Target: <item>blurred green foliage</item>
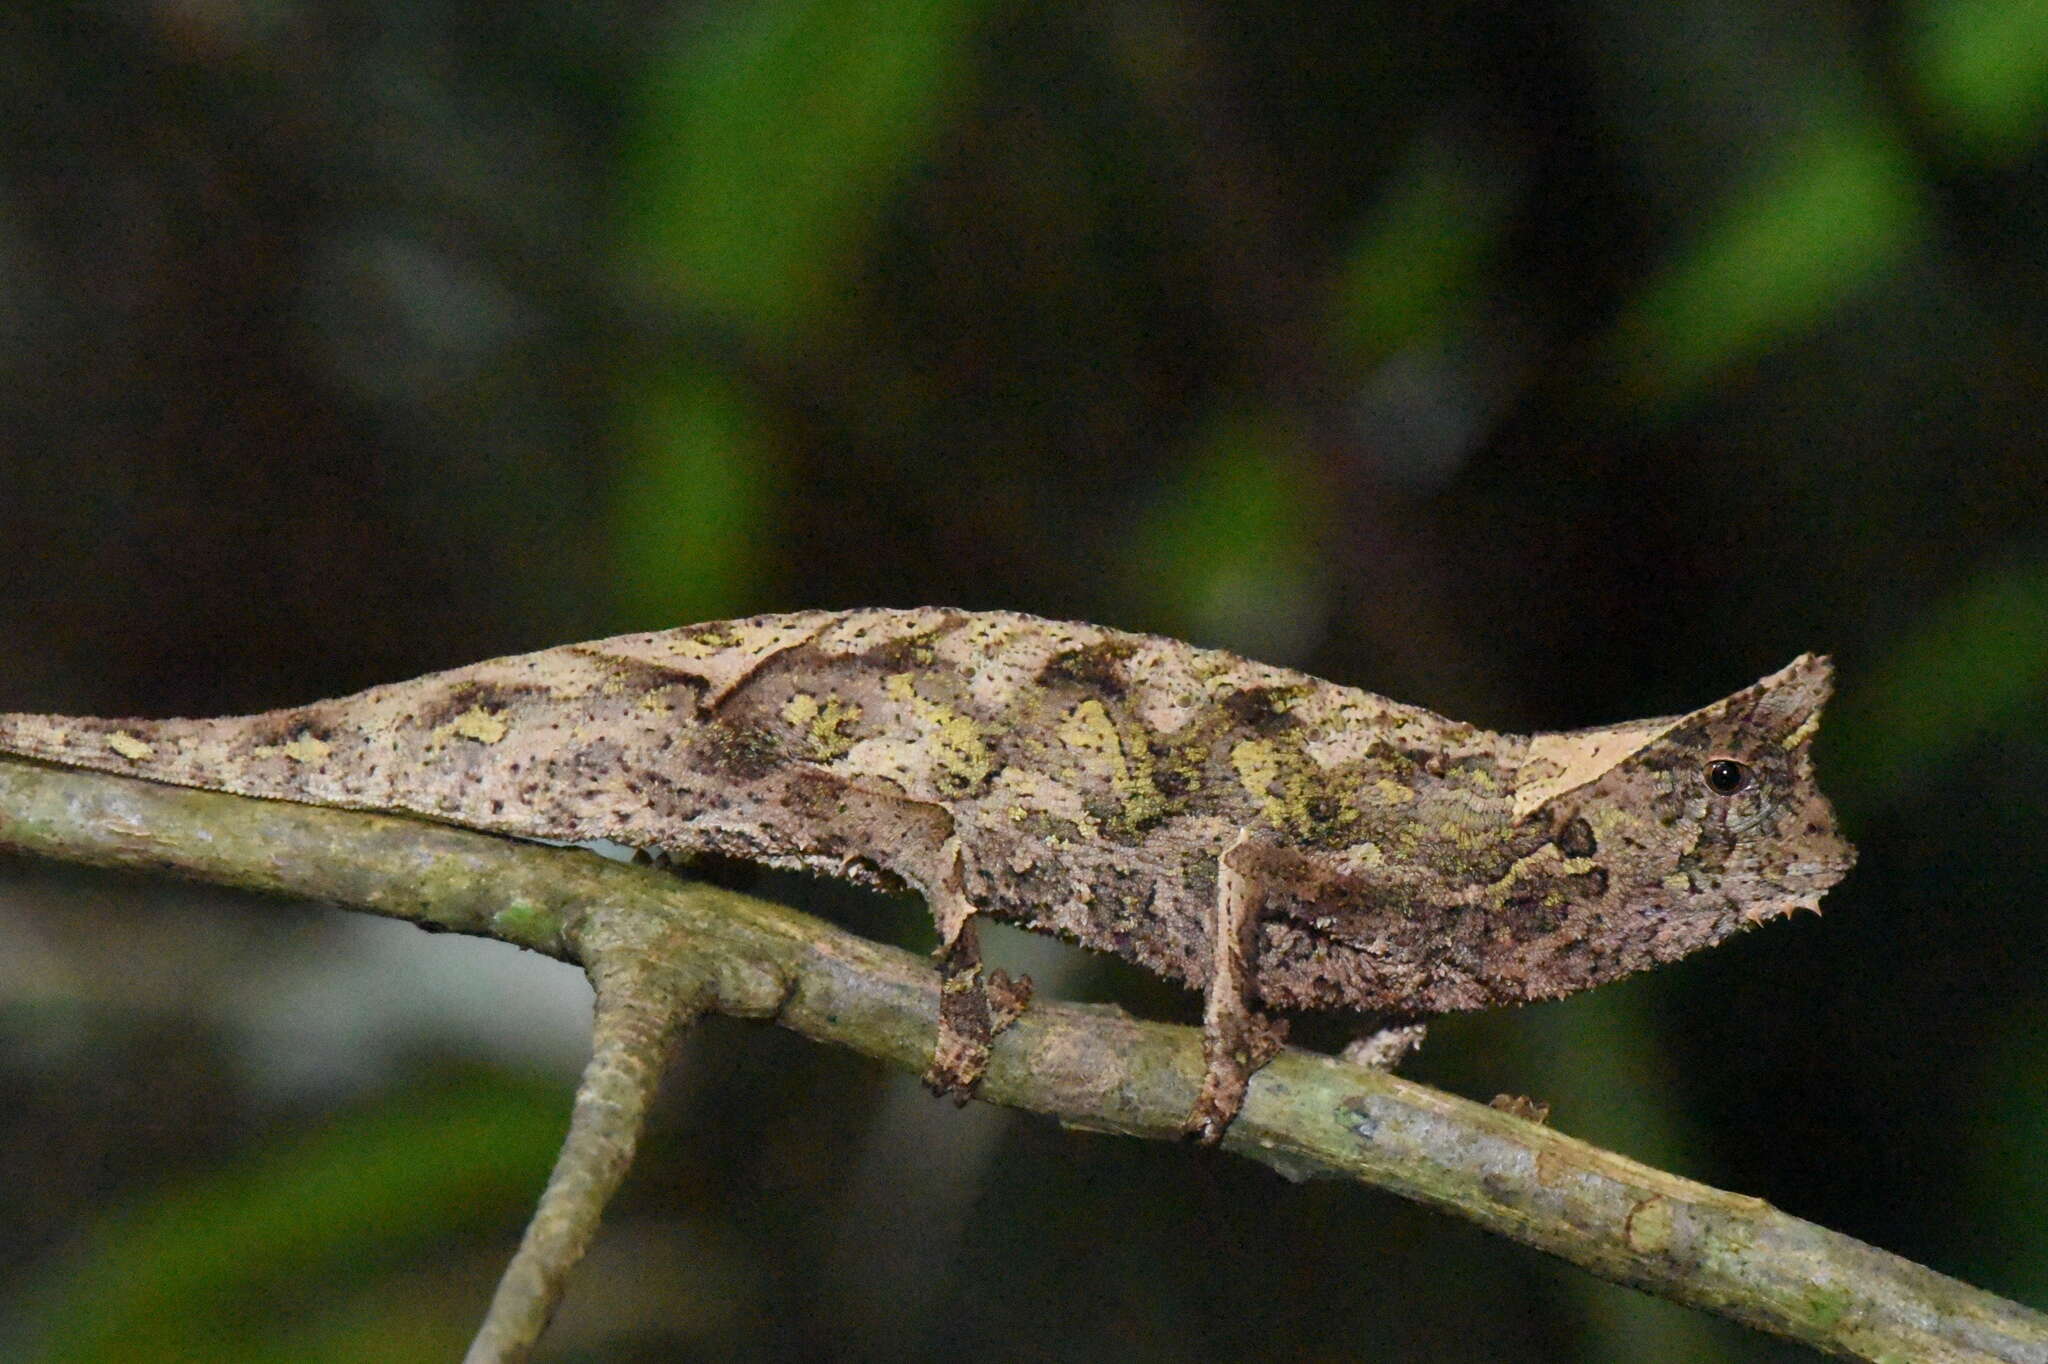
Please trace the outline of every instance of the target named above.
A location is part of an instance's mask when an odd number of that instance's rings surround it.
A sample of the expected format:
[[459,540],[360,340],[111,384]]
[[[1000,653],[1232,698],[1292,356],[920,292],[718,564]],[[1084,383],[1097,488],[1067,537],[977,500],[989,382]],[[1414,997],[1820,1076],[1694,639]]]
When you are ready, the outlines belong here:
[[2034,1305],[2048,1300],[2048,1222],[2040,1213],[2048,1203],[2048,1165],[2039,1155],[2048,1145],[2048,1103],[2041,1097],[2048,1088],[2048,1012],[2034,1000],[2017,1007],[2015,1025],[2005,1039],[1969,1068],[1979,1107],[1970,1116],[1971,1130],[1977,1134],[1967,1183],[1969,1207],[1982,1212],[1974,1220],[1961,1272],[1988,1289]]
[[777,534],[775,486],[780,462],[770,425],[736,378],[712,368],[673,363],[643,375],[621,396],[622,456],[610,526],[621,614],[630,626],[658,628],[671,621],[712,619],[739,614],[774,577],[774,564],[788,543]]
[[1359,227],[1337,277],[1336,302],[1329,325],[1333,341],[1361,366],[1381,361],[1404,347],[1447,343],[1471,326],[1489,285],[1488,276],[1512,202],[1513,172],[1483,148],[1443,145],[1425,139],[1387,185]]
[[1922,612],[1890,642],[1884,659],[1844,697],[1835,718],[1838,735],[1830,754],[1859,799],[1876,802],[1898,797],[1978,746],[2004,735],[2040,729],[2044,696],[2048,698],[2048,562],[1992,566]]
[[537,1084],[499,1075],[401,1089],[368,1110],[342,1116],[320,1131],[300,1134],[110,1213],[28,1295],[22,1333],[30,1343],[28,1358],[53,1363],[115,1360],[274,1361],[338,1358],[441,1360],[460,1352],[488,1296],[453,1302],[429,1287],[448,1270],[440,1258],[451,1238],[480,1233],[502,1236],[517,1224],[550,1166],[566,1125],[567,1097]]
[[1149,514],[1132,526],[1125,580],[1141,617],[1162,631],[1189,639],[1222,641],[1261,658],[1300,657],[1324,628],[1319,613],[1326,594],[1315,547],[1327,540],[1327,500],[1313,456],[1298,433],[1286,430],[1280,414],[1233,414],[1217,419],[1201,437],[1176,481],[1160,489]]
[[1812,125],[1782,146],[1761,151],[1756,182],[1734,191],[1677,258],[1649,280],[1625,308],[1616,329],[1612,352],[1627,397],[1653,405],[1693,396],[1734,365],[1753,361],[1768,348],[1816,322],[1900,263],[1921,229],[1914,169],[1896,133],[1870,111],[1829,107],[1813,110]]
[[1931,112],[1963,154],[1990,160],[2008,160],[2025,156],[2038,142],[2048,115],[2048,5],[2038,0],[1921,0],[1906,7],[1910,38],[1907,53]]
[[[685,39],[651,62],[622,169],[622,258],[638,280],[713,327],[731,328],[747,344],[787,344],[810,327],[847,319],[846,286],[891,194],[925,154],[960,83],[966,42],[985,6],[977,0],[904,0],[900,3],[848,4],[840,0],[756,0],[702,14]],[[614,532],[622,603],[628,619],[647,625],[739,613],[770,579],[762,570],[790,549],[773,516],[771,424],[732,378],[671,359],[675,374],[653,372],[625,391],[626,445],[637,454],[620,487]]]
[[690,305],[763,339],[781,340],[842,310],[848,283],[888,201],[940,133],[948,105],[960,97],[968,42],[987,6],[978,0],[905,0],[901,3],[847,3],[843,0],[752,0],[696,11],[682,40],[654,57],[643,82],[633,139],[622,166],[626,258],[639,275]]

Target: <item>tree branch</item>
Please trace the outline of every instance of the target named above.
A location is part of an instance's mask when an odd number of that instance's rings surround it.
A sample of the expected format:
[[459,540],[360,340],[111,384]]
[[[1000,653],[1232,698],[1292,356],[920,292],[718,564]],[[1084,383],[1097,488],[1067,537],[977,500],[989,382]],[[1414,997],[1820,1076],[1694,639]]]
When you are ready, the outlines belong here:
[[[939,995],[929,963],[767,902],[596,857],[408,819],[239,798],[0,759],[0,849],[323,901],[513,943],[584,965],[600,991],[599,1033],[562,1158],[471,1359],[520,1359],[627,1165],[660,1065],[678,1028],[700,1009],[767,1019],[917,1074],[930,1059]],[[1749,1199],[1658,1171],[1502,1112],[1329,1058],[1290,1050],[1258,1074],[1225,1146],[1295,1176],[1346,1176],[1422,1202],[1616,1280],[1848,1358],[1953,1361],[2048,1359],[2048,1317]],[[1196,1030],[1133,1020],[1115,1009],[1036,1003],[998,1039],[980,1096],[1080,1127],[1174,1139],[1203,1073]]]
[[526,1359],[562,1298],[568,1275],[593,1241],[603,1210],[632,1164],[641,1131],[675,1038],[702,1008],[706,994],[697,979],[669,980],[662,962],[602,957],[602,967],[591,971],[596,992],[592,1054],[578,1087],[570,1127],[561,1152],[519,1248],[504,1273],[466,1357],[466,1364],[487,1364]]

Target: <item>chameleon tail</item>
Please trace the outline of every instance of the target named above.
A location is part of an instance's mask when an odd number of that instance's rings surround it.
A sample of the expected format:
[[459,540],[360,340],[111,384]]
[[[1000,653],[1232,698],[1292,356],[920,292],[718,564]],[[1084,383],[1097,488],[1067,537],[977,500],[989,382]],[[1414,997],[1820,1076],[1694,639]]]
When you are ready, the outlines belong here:
[[[164,783],[288,799],[305,799],[304,794],[283,789],[293,755],[290,742],[259,750],[250,747],[251,718],[207,719],[123,719],[13,713],[0,715],[0,751],[66,766],[133,776]],[[275,712],[280,732],[292,729],[292,712]],[[288,770],[267,774],[257,770],[274,757]]]

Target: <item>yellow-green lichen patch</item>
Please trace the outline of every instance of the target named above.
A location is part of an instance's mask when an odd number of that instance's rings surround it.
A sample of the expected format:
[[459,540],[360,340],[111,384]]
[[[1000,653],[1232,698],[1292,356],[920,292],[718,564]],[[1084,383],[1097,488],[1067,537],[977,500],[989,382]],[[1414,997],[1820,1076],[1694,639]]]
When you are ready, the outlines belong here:
[[670,695],[672,689],[668,687],[661,687],[644,693],[635,704],[638,708],[654,714],[666,714],[673,711],[674,705]]
[[1107,777],[1118,808],[1107,820],[1119,832],[1135,833],[1168,813],[1171,805],[1156,783],[1150,747],[1138,736],[1128,743],[1100,701],[1091,697],[1074,706],[1063,718],[1056,733],[1063,743],[1082,756],[1083,766]]
[[685,658],[702,659],[736,646],[741,642],[737,633],[718,629],[710,629],[677,638],[670,644],[671,652]]
[[815,720],[821,709],[815,697],[807,693],[794,693],[780,710],[781,718],[793,727],[807,730]]
[[1351,845],[1348,851],[1347,863],[1354,869],[1376,868],[1385,865],[1386,859],[1384,852],[1376,843],[1365,841]]
[[282,757],[298,763],[311,764],[322,762],[332,753],[332,746],[311,734],[302,734],[285,744],[259,746],[252,750],[254,757]]
[[1210,777],[1209,767],[1213,740],[1211,735],[1199,734],[1191,739],[1172,745],[1159,755],[1155,765],[1155,781],[1163,791],[1184,802],[1197,802],[1208,785]]
[[883,685],[888,696],[910,707],[913,717],[925,728],[924,740],[930,745],[939,785],[957,792],[977,789],[987,781],[996,764],[973,719],[951,706],[928,699],[916,692],[912,673],[899,673],[888,676]]
[[1276,823],[1284,822],[1285,805],[1272,790],[1281,778],[1277,744],[1263,740],[1245,740],[1234,746],[1230,755],[1232,764],[1245,791],[1261,804],[1268,817]]
[[293,761],[303,763],[317,763],[325,760],[332,752],[332,746],[317,737],[308,734],[299,736],[281,747],[282,755]]
[[1073,707],[1061,721],[1058,733],[1063,742],[1096,758],[1105,769],[1112,769],[1122,761],[1121,744],[1114,726],[1101,702],[1091,698]]
[[1812,737],[1819,727],[1820,721],[1819,712],[1815,713],[1807,717],[1804,721],[1781,741],[1781,747],[1788,751],[1797,747]]
[[958,712],[947,709],[945,714],[933,717],[941,771],[959,788],[965,790],[976,788],[986,781],[993,767],[993,759],[972,721]]
[[1018,629],[1015,623],[1000,616],[984,615],[970,618],[953,636],[958,648],[957,652],[966,657],[991,657],[997,655]]
[[1286,830],[1307,843],[1328,847],[1346,846],[1357,836],[1360,812],[1352,800],[1355,791],[1339,789],[1326,772],[1303,747],[1298,737],[1290,735],[1278,740],[1252,739],[1234,744],[1229,758],[1243,788],[1258,802],[1264,817],[1278,829]]
[[1452,775],[1471,789],[1488,795],[1497,794],[1501,788],[1490,770],[1485,766],[1475,763],[1468,763],[1453,769]]
[[1486,892],[1496,907],[1503,903],[1516,885],[1523,881],[1558,870],[1561,856],[1554,844],[1544,843],[1533,852],[1515,860],[1500,877],[1485,887]]
[[443,744],[452,738],[464,738],[488,745],[500,742],[508,731],[508,726],[498,714],[480,706],[473,706],[453,720],[430,731],[430,742],[436,745]]
[[785,704],[780,713],[783,720],[806,737],[808,755],[815,761],[831,761],[843,756],[853,747],[855,741],[849,730],[861,717],[861,707],[830,694],[822,700],[808,693],[795,693]]
[[1491,831],[1475,828],[1456,819],[1445,819],[1436,826],[1436,835],[1443,845],[1468,852],[1481,850],[1492,845],[1494,838]]
[[124,731],[118,731],[106,737],[106,745],[117,754],[132,761],[144,761],[154,756],[154,749],[152,745]]
[[1582,808],[1581,817],[1586,819],[1598,846],[1604,848],[1613,842],[1647,844],[1659,843],[1659,823],[1642,815],[1609,803],[1599,802]]

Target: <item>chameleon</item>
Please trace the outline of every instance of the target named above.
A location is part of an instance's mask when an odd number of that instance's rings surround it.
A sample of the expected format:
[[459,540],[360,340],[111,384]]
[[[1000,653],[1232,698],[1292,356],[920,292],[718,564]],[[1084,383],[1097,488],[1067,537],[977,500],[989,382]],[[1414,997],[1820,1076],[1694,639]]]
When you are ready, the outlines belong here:
[[1810,747],[1833,680],[1828,660],[1807,654],[1742,691],[1689,714],[1558,733],[1498,734],[1351,687],[1171,639],[1009,613],[927,608],[782,613],[564,645],[258,715],[210,719],[116,719],[0,714],[0,753],[247,796],[418,816],[504,835],[564,842],[606,840],[683,860],[712,854],[922,893],[936,922],[940,1021],[927,1083],[965,1099],[987,1066],[992,1038],[1027,1004],[1029,982],[983,971],[975,924],[984,915],[1102,950],[1203,991],[1203,1083],[1186,1121],[1191,1136],[1218,1141],[1242,1105],[1251,1075],[1283,1045],[1286,1011],[1349,1010],[1410,1031],[1431,1016],[1561,996],[1703,949],[1748,926],[1817,904],[1855,860],[1814,777]]

